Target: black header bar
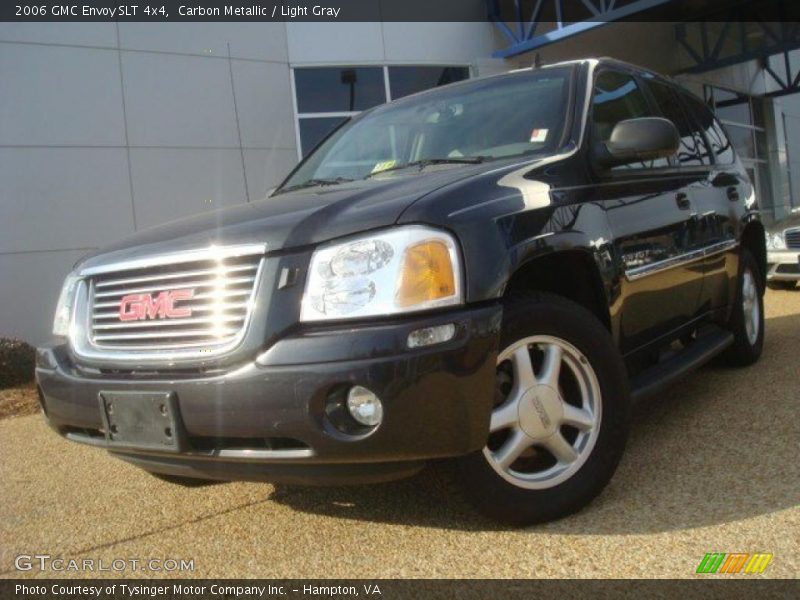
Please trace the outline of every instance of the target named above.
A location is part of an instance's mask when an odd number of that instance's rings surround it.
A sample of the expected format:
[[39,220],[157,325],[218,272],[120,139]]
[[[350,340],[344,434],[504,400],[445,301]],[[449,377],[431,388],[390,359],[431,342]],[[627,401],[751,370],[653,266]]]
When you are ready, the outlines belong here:
[[[447,22],[488,21],[491,15],[502,20],[511,21],[517,18],[515,0],[299,0],[279,2],[263,0],[85,0],[76,2],[68,0],[10,0],[0,3],[0,21],[97,22],[129,21],[146,22],[216,21],[337,22]],[[624,20],[644,22],[655,21],[720,20],[721,11],[726,11],[724,20],[753,21],[773,21],[800,20],[800,3],[795,0],[663,0],[651,3],[653,8],[636,12]],[[560,0],[563,21],[603,21],[588,9],[591,4],[599,5],[600,0]],[[619,6],[642,0],[616,0]],[[519,0],[521,8],[527,7],[526,0]]]
[[797,598],[800,591],[800,580],[726,579],[722,576],[710,575],[703,579],[685,580],[346,580],[176,580],[121,580],[117,579],[11,580],[0,581],[0,598],[22,600],[126,600],[151,598],[169,600],[300,600],[333,599],[406,600],[411,598],[453,600],[482,600],[487,599],[518,600],[579,599],[668,598],[715,600],[757,599],[762,600]]

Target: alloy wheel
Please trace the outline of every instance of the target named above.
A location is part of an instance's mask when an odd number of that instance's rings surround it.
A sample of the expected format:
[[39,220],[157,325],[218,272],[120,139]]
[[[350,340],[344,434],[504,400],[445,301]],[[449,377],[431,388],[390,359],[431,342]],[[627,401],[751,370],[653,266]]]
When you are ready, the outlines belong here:
[[553,487],[565,481],[578,471],[590,455],[598,437],[602,414],[602,400],[599,383],[592,367],[583,354],[569,342],[553,336],[538,335],[519,340],[501,352],[497,359],[496,402],[491,416],[489,441],[483,452],[491,467],[503,478],[519,488],[542,489]]
[[743,312],[745,329],[748,340],[751,345],[755,345],[760,331],[760,310],[758,289],[753,275],[750,269],[746,269],[743,273],[742,282],[742,294]]

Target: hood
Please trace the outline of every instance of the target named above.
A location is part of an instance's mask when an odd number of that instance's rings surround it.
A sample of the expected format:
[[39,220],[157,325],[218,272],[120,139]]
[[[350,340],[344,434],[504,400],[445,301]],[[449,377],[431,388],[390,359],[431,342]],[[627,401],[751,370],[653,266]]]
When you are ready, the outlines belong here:
[[451,183],[486,171],[497,164],[486,163],[475,165],[444,165],[411,175],[402,174],[386,179],[369,179],[284,193],[258,201],[208,212],[172,222],[137,233],[91,254],[79,261],[82,268],[165,253],[201,248],[213,245],[229,245],[266,243],[268,252],[317,244],[335,238],[396,223],[403,211],[421,197]]
[[766,229],[771,233],[780,233],[789,228],[800,227],[800,212],[796,212],[789,215],[774,223]]

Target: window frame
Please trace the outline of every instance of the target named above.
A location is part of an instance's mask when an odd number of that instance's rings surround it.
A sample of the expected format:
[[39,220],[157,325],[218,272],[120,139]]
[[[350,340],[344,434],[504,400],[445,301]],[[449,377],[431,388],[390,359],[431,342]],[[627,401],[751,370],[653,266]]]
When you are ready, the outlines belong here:
[[[472,64],[460,63],[443,64],[439,63],[423,64],[403,62],[399,63],[357,63],[339,64],[319,63],[296,65],[289,65],[296,148],[298,161],[303,161],[304,157],[310,155],[316,147],[342,126],[358,115],[374,107],[360,111],[299,112],[295,71],[304,69],[323,68],[343,70],[344,69],[370,68],[381,69],[383,79],[385,100],[384,104],[392,101],[391,88],[389,72],[390,67],[420,67],[463,68],[467,69],[468,77],[464,81],[474,78],[475,74]],[[335,127],[304,154],[302,146],[300,131],[300,120],[312,118],[345,118],[343,122]]]

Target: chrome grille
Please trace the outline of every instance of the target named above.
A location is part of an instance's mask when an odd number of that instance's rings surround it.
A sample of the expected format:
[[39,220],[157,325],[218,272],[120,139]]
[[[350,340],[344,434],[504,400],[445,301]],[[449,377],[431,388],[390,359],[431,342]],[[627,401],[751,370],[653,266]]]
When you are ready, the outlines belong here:
[[792,249],[800,249],[800,228],[794,228],[785,230],[784,235],[787,248]]
[[161,351],[193,349],[199,353],[209,356],[235,345],[244,335],[253,306],[263,258],[263,246],[254,247],[212,249],[131,262],[99,269],[89,279],[89,314],[88,341],[95,349],[114,352]]

